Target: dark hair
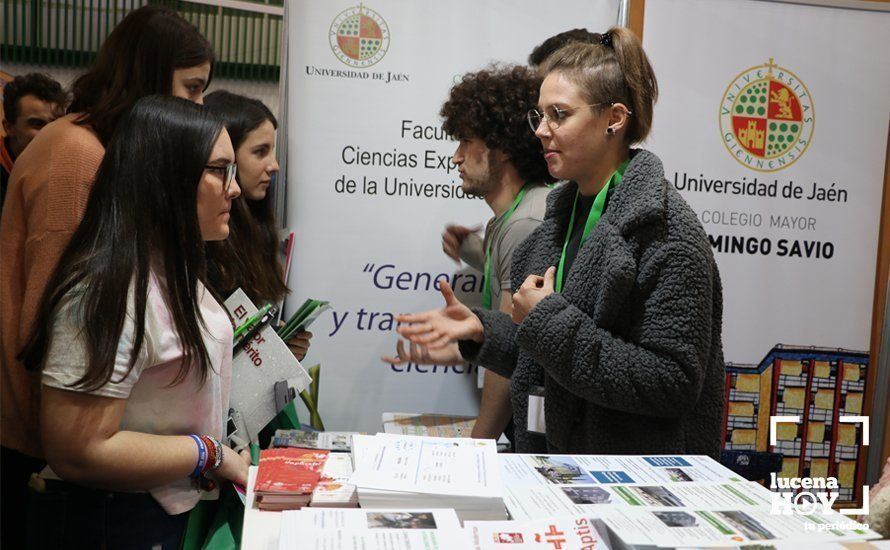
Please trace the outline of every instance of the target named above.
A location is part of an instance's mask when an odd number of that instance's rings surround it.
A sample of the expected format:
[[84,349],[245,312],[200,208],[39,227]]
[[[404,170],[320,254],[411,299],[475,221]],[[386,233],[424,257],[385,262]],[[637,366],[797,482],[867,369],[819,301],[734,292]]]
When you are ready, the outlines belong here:
[[127,315],[129,290],[133,286],[135,325],[130,364],[131,371],[144,341],[147,292],[152,266],[166,279],[161,291],[171,312],[176,331],[183,348],[184,360],[174,383],[180,382],[196,367],[203,382],[211,365],[200,333],[204,322],[200,312],[197,282],[205,272],[204,248],[197,216],[197,188],[205,166],[223,126],[208,110],[187,100],[170,96],[151,96],[140,99],[121,120],[110,141],[87,204],[83,220],[72,237],[46,287],[38,309],[37,321],[19,358],[28,370],[42,369],[48,352],[56,309],[67,292],[81,292],[76,315],[82,320],[83,334],[89,359],[85,375],[72,385],[90,391],[107,384],[112,377],[117,349]]
[[591,32],[584,28],[577,28],[557,34],[547,39],[535,48],[528,57],[528,64],[533,67],[538,67],[552,54],[567,44],[575,42],[588,43],[598,43],[600,40],[600,34]]
[[544,73],[559,72],[579,86],[590,103],[621,102],[632,112],[625,136],[625,141],[630,144],[645,140],[651,128],[654,104],[658,96],[658,86],[654,72],[639,40],[633,32],[624,27],[613,27],[603,34],[599,44],[572,43],[562,48],[548,58],[541,68]]
[[60,83],[45,74],[37,73],[31,73],[15,77],[12,81],[6,84],[3,89],[3,99],[4,119],[11,124],[15,123],[20,113],[20,107],[19,100],[26,95],[32,95],[43,101],[63,106],[67,101],[67,96]]
[[[274,213],[271,189],[262,200],[249,200],[244,194],[232,202],[229,237],[225,241],[213,242],[207,244],[209,280],[215,291],[225,296],[239,287],[255,302],[278,302],[288,294],[278,253],[278,229]],[[259,100],[220,90],[207,95],[204,100],[205,106],[219,116],[227,128],[236,152],[251,131],[268,121],[277,129],[278,123],[271,111]]]
[[90,70],[77,79],[72,87],[73,99],[68,112],[85,114],[76,122],[93,127],[103,145],[107,144],[120,117],[141,97],[153,94],[172,94],[173,73],[175,69],[193,67],[207,62],[211,63],[210,83],[215,59],[212,47],[196,28],[171,9],[154,5],[146,5],[128,14],[115,28],[102,45]]
[[459,83],[452,87],[449,98],[442,107],[440,113],[444,120],[443,127],[448,134],[457,138],[480,138],[490,149],[505,152],[522,179],[527,182],[547,182],[554,181],[548,170],[540,141],[529,128],[526,116],[528,111],[536,106],[541,80],[530,68],[517,66],[493,67],[464,75]]

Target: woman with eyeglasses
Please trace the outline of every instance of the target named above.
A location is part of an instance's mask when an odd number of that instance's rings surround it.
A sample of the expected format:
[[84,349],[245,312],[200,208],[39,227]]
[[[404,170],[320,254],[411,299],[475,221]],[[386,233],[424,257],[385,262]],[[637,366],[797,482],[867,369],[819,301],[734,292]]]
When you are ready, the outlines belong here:
[[[197,29],[173,10],[159,6],[145,6],[129,13],[113,30],[99,50],[91,67],[73,83],[69,114],[46,126],[17,160],[10,179],[0,230],[0,355],[0,395],[2,459],[2,525],[25,525],[28,477],[41,469],[45,463],[38,433],[40,379],[24,370],[16,357],[33,323],[40,297],[62,251],[79,224],[108,141],[125,113],[142,97],[153,94],[175,95],[199,103],[213,73],[214,54],[210,45]],[[10,527],[2,529],[2,547],[25,548],[21,528]]]
[[[220,90],[206,96],[205,105],[222,119],[232,139],[238,166],[237,178],[243,195],[233,202],[230,237],[224,241],[212,243],[208,246],[208,268],[210,285],[224,299],[240,287],[258,307],[268,303],[280,303],[288,293],[279,256],[278,230],[273,209],[272,185],[279,171],[275,150],[277,119],[263,103],[255,99]],[[297,360],[303,360],[310,346],[311,332],[301,332],[287,343]]]
[[[63,481],[47,481],[52,495],[30,534],[29,547],[126,548],[178,548],[190,510],[221,481],[246,482],[248,462],[221,442],[231,383],[232,326],[227,313],[204,285],[206,266],[204,243],[227,238],[230,204],[241,192],[234,178],[234,151],[224,126],[206,109],[183,99],[166,96],[143,97],[121,120],[109,142],[81,224],[66,247],[40,301],[36,321],[19,359],[42,379],[41,439],[50,468]],[[52,529],[39,529],[40,521],[51,522]]]
[[631,147],[649,134],[657,91],[656,78],[638,39],[628,29],[614,28],[603,34],[599,44],[569,44],[545,60],[538,108],[528,113],[532,129],[541,140],[551,176],[571,182],[550,194],[546,219],[513,254],[513,316],[465,307],[444,283],[445,309],[398,317],[401,335],[434,349],[458,340],[463,357],[510,377],[518,452],[621,454],[682,453],[718,456],[721,437],[724,373],[721,338],[722,302],[720,279],[707,236],[693,211],[666,180],[661,162],[652,152]]

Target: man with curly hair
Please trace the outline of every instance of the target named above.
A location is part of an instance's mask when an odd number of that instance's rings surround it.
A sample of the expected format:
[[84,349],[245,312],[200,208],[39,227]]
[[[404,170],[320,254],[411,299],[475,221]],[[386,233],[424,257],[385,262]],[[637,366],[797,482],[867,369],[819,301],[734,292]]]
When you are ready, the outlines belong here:
[[60,115],[66,104],[67,97],[59,83],[46,75],[38,73],[32,73],[18,76],[3,87],[3,126],[6,134],[0,146],[0,158],[2,166],[0,170],[0,210],[4,201],[9,177],[15,160],[41,129]]
[[[513,250],[543,221],[549,189],[547,184],[553,180],[548,171],[540,142],[529,130],[525,114],[536,106],[541,79],[533,70],[522,66],[493,67],[467,74],[452,89],[440,112],[445,131],[459,142],[451,160],[458,166],[464,192],[484,198],[494,216],[488,221],[483,238],[476,232],[480,229],[456,225],[446,225],[442,240],[443,251],[458,263],[462,260],[484,274],[483,306],[509,313],[512,308],[510,267]],[[479,417],[472,432],[474,438],[499,438],[512,418],[509,390],[510,379],[485,370]],[[400,341],[397,348],[398,356],[382,358],[387,363],[455,364],[463,361],[456,344],[435,353],[415,344],[407,347]]]

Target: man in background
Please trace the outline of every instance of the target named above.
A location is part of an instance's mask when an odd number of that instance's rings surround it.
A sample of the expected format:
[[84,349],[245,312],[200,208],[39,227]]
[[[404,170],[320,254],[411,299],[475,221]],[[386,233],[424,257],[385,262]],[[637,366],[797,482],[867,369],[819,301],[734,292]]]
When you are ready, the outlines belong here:
[[0,165],[0,212],[4,203],[9,177],[15,160],[41,129],[62,114],[67,102],[67,96],[60,84],[48,76],[40,73],[31,73],[16,77],[3,87],[3,125],[5,133],[0,150]]
[[[526,113],[536,107],[541,80],[534,70],[521,66],[495,67],[465,75],[453,88],[440,113],[445,131],[459,142],[451,160],[458,166],[464,192],[482,197],[491,209],[494,216],[488,221],[483,238],[474,229],[457,225],[446,226],[442,243],[444,253],[456,261],[462,260],[484,274],[483,306],[509,313],[512,309],[511,263],[513,250],[543,221],[551,180],[540,142],[527,126]],[[512,418],[508,379],[486,370],[484,376],[480,412],[471,435],[475,438],[498,439]],[[456,344],[435,352],[400,341],[397,347],[398,357],[383,357],[384,362],[394,364],[406,363],[450,365],[463,362]]]

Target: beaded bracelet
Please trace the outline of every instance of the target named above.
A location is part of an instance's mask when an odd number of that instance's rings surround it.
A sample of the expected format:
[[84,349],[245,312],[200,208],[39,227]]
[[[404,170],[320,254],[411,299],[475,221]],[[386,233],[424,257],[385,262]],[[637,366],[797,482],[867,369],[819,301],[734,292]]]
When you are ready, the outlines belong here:
[[209,436],[190,434],[189,436],[195,441],[198,448],[199,454],[197,462],[194,470],[190,476],[194,487],[199,490],[211,491],[216,488],[216,483],[204,475],[208,471],[217,471],[222,465],[224,457],[223,448],[219,440],[213,437]]
[[224,457],[223,448],[221,442],[215,438],[211,438],[217,451],[213,465],[210,469],[214,471],[218,470],[222,465]]
[[209,436],[201,436],[201,438],[205,443],[209,451],[209,456],[204,471],[216,471],[221,467],[224,455],[222,445],[216,438]]

